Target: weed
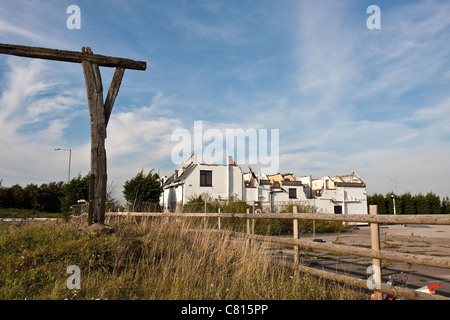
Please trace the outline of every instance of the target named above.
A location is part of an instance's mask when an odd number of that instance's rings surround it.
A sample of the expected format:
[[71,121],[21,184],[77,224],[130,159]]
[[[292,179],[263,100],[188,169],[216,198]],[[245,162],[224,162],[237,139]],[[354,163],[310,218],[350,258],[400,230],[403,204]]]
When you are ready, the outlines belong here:
[[[77,232],[81,224],[68,221],[54,221],[20,224],[11,223],[0,227],[0,299],[102,299],[117,300],[144,299],[173,300],[206,299],[236,300],[249,299],[359,299],[363,297],[358,289],[353,290],[335,283],[296,272],[277,263],[264,253],[264,247],[255,241],[250,247],[226,234],[214,233],[205,230],[195,230],[184,222],[174,223],[173,219],[147,219],[139,222],[127,221],[113,225],[116,231],[113,235],[94,236]],[[78,265],[81,271],[81,287],[78,291],[68,289],[66,283],[69,276],[66,272],[69,265]]]

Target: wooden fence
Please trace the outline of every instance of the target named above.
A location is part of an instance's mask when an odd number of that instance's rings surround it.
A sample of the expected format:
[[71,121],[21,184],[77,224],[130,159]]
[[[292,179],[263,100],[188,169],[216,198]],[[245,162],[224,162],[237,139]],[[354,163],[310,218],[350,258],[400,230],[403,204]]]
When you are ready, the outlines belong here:
[[[247,219],[247,233],[241,233],[234,232],[234,236],[241,236],[249,241],[253,240],[294,246],[294,257],[293,262],[281,261],[284,265],[315,276],[374,291],[374,299],[382,299],[382,293],[409,299],[438,300],[450,300],[450,298],[416,291],[410,288],[389,285],[381,282],[381,260],[388,260],[450,269],[450,259],[448,258],[388,251],[380,249],[379,224],[414,224],[437,225],[450,225],[450,215],[377,215],[377,206],[370,206],[369,215],[357,214],[345,215],[310,213],[298,213],[296,205],[292,213],[249,214],[231,213],[143,213],[136,212],[107,213],[107,217],[117,216],[128,217],[191,217],[218,218],[218,232],[228,232],[221,229],[221,218],[236,218]],[[299,220],[319,220],[366,223],[370,224],[371,240],[371,248],[365,248],[307,240],[299,238]],[[299,253],[300,247],[316,249],[372,258],[372,270],[374,270],[371,283],[367,280],[305,266],[299,263]],[[293,238],[266,236],[253,234],[251,224],[252,219],[289,219],[293,221]]]

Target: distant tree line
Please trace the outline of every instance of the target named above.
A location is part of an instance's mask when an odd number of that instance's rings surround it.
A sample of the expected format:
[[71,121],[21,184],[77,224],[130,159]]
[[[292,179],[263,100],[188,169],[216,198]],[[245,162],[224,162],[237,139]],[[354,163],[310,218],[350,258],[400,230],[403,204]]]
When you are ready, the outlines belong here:
[[368,205],[378,205],[378,214],[394,214],[394,195],[395,197],[395,213],[400,215],[403,214],[450,214],[450,203],[448,195],[442,199],[437,195],[431,192],[424,195],[420,193],[416,195],[412,195],[408,192],[400,195],[395,195],[392,193],[388,193],[384,195],[376,193],[367,197],[367,201]]
[[39,186],[36,184],[29,184],[23,187],[18,184],[8,187],[3,186],[0,179],[0,208],[5,208],[26,209],[36,213],[39,212],[63,213],[68,214],[70,210],[70,206],[77,203],[81,199],[87,200],[89,189],[89,174],[84,177],[79,175],[68,183],[58,182],[43,183]]
[[[0,208],[8,208],[27,209],[36,212],[49,212],[69,214],[71,206],[78,204],[79,200],[88,200],[89,192],[90,174],[83,176],[79,175],[67,183],[59,182],[44,183],[39,186],[35,184],[29,184],[24,187],[17,184],[10,187],[3,186],[0,178]],[[159,211],[159,200],[162,190],[158,175],[151,170],[146,174],[141,170],[136,176],[125,182],[123,193],[129,209],[136,211]],[[442,199],[437,195],[431,192],[425,194],[412,195],[408,192],[401,195],[395,195],[395,206],[396,214],[450,214],[450,203],[448,195]],[[378,214],[394,214],[394,208],[393,193],[388,193],[384,195],[375,193],[367,196],[367,205],[378,205]],[[117,206],[118,202],[108,192],[107,201]],[[195,199],[191,199],[191,205],[197,204]],[[148,210],[148,204],[153,206]]]

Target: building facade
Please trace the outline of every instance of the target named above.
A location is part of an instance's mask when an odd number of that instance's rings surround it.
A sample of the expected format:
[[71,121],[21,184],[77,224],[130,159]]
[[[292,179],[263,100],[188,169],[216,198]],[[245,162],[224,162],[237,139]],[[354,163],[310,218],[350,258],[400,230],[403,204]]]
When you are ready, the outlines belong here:
[[243,201],[251,205],[256,209],[269,209],[276,211],[282,205],[293,203],[304,204],[315,208],[315,212],[322,213],[347,214],[367,214],[367,207],[366,186],[362,179],[354,172],[348,175],[331,177],[327,176],[320,179],[314,179],[310,176],[296,177],[291,173],[271,175],[257,174],[252,171],[243,172],[240,166],[230,156],[226,165],[206,164],[197,162],[194,154],[185,163],[176,170],[172,176],[162,178],[163,193],[160,200],[162,208],[166,211],[173,212],[181,211],[182,207],[190,200],[201,195],[207,194],[210,199],[226,200],[232,198]]

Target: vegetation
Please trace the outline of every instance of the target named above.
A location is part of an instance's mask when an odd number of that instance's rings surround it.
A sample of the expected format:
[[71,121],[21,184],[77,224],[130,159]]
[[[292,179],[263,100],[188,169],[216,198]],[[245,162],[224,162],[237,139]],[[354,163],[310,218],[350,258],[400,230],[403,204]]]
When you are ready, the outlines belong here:
[[79,200],[83,200],[87,201],[89,197],[89,193],[90,175],[88,174],[83,177],[79,174],[78,176],[74,178],[68,183],[64,186],[63,191],[63,197],[61,201],[61,206],[60,210],[62,211],[64,215],[69,215],[71,206],[78,203]]
[[[37,214],[42,215],[46,213],[58,213],[68,217],[72,206],[77,205],[79,200],[88,201],[90,177],[89,173],[83,177],[80,173],[68,183],[60,182],[43,183],[39,186],[35,184],[28,184],[25,188],[17,184],[10,187],[3,186],[0,178],[0,209],[20,209],[23,215],[28,214],[32,216]],[[146,175],[142,169],[136,176],[125,182],[123,192],[124,197],[128,203],[128,210],[138,212],[157,212],[161,210],[159,201],[162,190],[158,175],[151,170]],[[395,206],[396,214],[450,214],[450,201],[448,196],[442,199],[434,193],[430,192],[425,195],[421,194],[415,195],[405,193],[401,195],[395,195]],[[225,213],[245,213],[247,209],[253,210],[252,206],[232,198],[226,200],[216,199],[207,194],[201,194],[190,198],[183,208],[183,212],[218,212],[219,208]],[[394,214],[393,193],[388,193],[384,195],[375,193],[367,196],[367,205],[378,205],[378,214]],[[291,229],[291,222],[283,220],[269,222],[265,220],[258,220],[255,227],[261,232],[277,233],[286,232]],[[291,212],[294,205],[298,206],[299,212],[313,212],[313,207],[294,202],[277,207],[276,212]],[[322,222],[316,221],[316,230],[326,232],[341,227],[339,223]],[[107,210],[116,211],[120,204],[114,197],[113,190],[108,190],[107,199]],[[312,232],[312,221],[303,221],[301,227],[304,232]],[[232,224],[238,226],[244,223],[231,220]],[[0,215],[5,216],[5,211],[0,211]],[[265,208],[263,212],[269,210]]]
[[[5,187],[0,183],[0,216],[5,217],[30,217],[38,215],[41,217],[49,216],[49,212],[54,216],[66,216],[70,215],[72,205],[78,205],[80,200],[88,201],[89,193],[90,175],[89,173],[84,176],[80,174],[72,179],[67,183],[61,182],[53,182],[39,186],[31,183],[24,188],[17,184],[10,187]],[[108,208],[112,209],[118,206],[117,201],[112,198],[111,189],[107,195]]]
[[[408,192],[401,195],[395,195],[395,206],[396,214],[450,214],[450,202],[448,197],[444,197],[442,201],[441,201],[440,197],[431,192],[424,195],[420,193],[413,196]],[[393,193],[387,193],[386,195],[378,194],[367,196],[367,201],[368,205],[378,205],[378,214],[394,214],[394,204]]]
[[[340,285],[335,282],[317,278],[283,267],[268,257],[258,243],[246,248],[241,241],[230,241],[230,235],[219,235],[198,230],[194,231],[187,225],[161,219],[149,219],[140,223],[123,221],[119,224],[109,221],[116,229],[115,234],[98,236],[77,232],[82,224],[71,221],[34,222],[0,224],[0,299],[110,299],[156,299],[160,300],[207,299],[235,300],[248,299],[286,300],[291,299],[367,299],[360,290]],[[68,275],[65,270],[72,265],[79,266],[81,273],[81,289],[67,289]]]
[[[231,198],[227,200],[221,200],[212,198],[209,194],[205,193],[200,195],[193,195],[183,207],[183,212],[188,212],[197,213],[195,212],[217,213],[219,209],[223,213],[246,213],[248,208],[252,212],[252,206],[242,201]],[[252,223],[255,233],[259,234],[276,235],[292,233],[293,224],[291,219],[255,219]],[[344,227],[343,222],[323,221],[299,220],[299,230],[304,233],[311,233],[314,231],[319,233],[332,232],[340,232]],[[246,231],[246,220],[237,218],[222,218],[222,228],[242,232]],[[280,207],[278,212],[285,213],[293,213],[293,206],[297,206],[298,212],[314,212],[313,206],[302,204],[303,203],[290,202]]]
[[[0,208],[0,217],[3,218],[25,218],[36,217],[36,213],[32,210],[26,209],[17,209],[13,208],[8,209]],[[40,213],[39,211],[39,217],[44,218],[61,218],[61,214],[59,213],[41,211]]]
[[9,188],[3,187],[0,180],[0,208],[11,208],[31,210],[34,213],[43,211],[50,212],[60,212],[61,206],[61,199],[63,195],[64,182],[53,182],[39,186],[31,183],[24,188],[17,184]]
[[[159,199],[162,192],[162,188],[160,184],[159,177],[156,173],[153,174],[151,169],[147,175],[145,175],[142,169],[135,177],[125,182],[123,194],[125,199],[131,207],[131,211],[137,212],[150,210],[151,211],[159,211]],[[153,206],[152,208],[148,208],[151,203]]]

